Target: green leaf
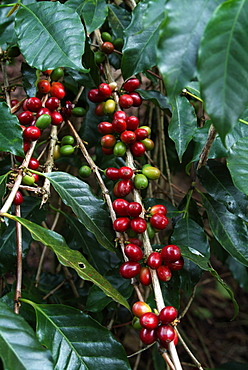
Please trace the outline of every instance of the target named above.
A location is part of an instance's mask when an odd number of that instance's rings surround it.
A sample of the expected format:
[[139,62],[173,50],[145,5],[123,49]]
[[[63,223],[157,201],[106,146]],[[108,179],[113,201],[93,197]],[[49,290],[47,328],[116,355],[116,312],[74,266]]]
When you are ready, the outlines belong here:
[[40,76],[38,71],[27,64],[28,63],[22,62],[22,66],[21,69],[22,75],[23,87],[27,95],[27,96],[32,97],[36,95],[37,85],[37,79],[38,81]]
[[145,28],[150,26],[158,21],[161,21],[161,17],[163,17],[163,11],[160,11],[165,9],[165,6],[166,0],[149,0],[151,1],[147,1],[147,7],[144,13],[143,18],[143,23]]
[[201,99],[200,90],[199,82],[197,81],[192,81],[185,85],[185,88],[190,92],[196,96]]
[[159,34],[160,24],[162,22],[158,21],[151,26],[143,30],[142,15],[148,5],[140,2],[135,8],[132,14],[132,19],[130,24],[127,28],[124,33],[125,37],[125,42],[122,51],[123,55],[122,58],[121,69],[124,80],[133,75],[151,68],[156,64],[156,47]]
[[247,248],[248,240],[248,233],[247,226],[243,220],[236,215],[228,211],[225,206],[214,200],[210,195],[206,194],[202,194],[203,205],[206,209],[208,216],[210,227],[214,235],[217,240],[222,246],[233,258],[248,267],[248,252]]
[[73,211],[86,228],[94,234],[99,243],[107,249],[115,253],[116,253],[113,243],[115,237],[113,231],[111,220],[104,201],[96,197],[88,184],[73,176],[64,172],[54,172],[45,175],[50,181],[54,188],[59,194],[65,204],[71,207]]
[[167,97],[162,94],[158,91],[153,90],[149,90],[137,89],[138,90],[134,90],[139,93],[141,97],[145,100],[147,100],[151,101],[157,106],[161,109],[167,109],[171,110],[171,106],[168,102],[168,101]]
[[248,195],[248,181],[247,183],[248,175],[248,168],[247,157],[248,151],[247,147],[248,141],[248,137],[243,137],[236,142],[231,148],[227,159],[227,165],[232,177],[233,183],[239,190]]
[[33,330],[23,318],[21,315],[17,315],[4,303],[0,301],[0,357],[2,359],[5,369],[13,369],[13,365],[16,370],[24,370],[37,369],[37,363],[41,369],[51,370],[54,369],[52,357],[50,351],[44,348],[37,339]]
[[111,4],[108,4],[108,21],[112,31],[113,36],[116,38],[123,38],[124,36],[123,34],[126,29],[129,25],[131,20],[131,16],[129,12],[125,9],[119,6]]
[[220,162],[211,160],[209,160],[206,165],[201,168],[198,172],[198,176],[203,186],[212,197],[212,198],[226,206],[229,212],[235,214],[243,219],[248,223],[248,198],[234,186],[232,179],[228,170],[226,166]]
[[235,1],[226,1],[216,9],[207,25],[200,45],[199,54],[198,73],[201,89],[201,94],[204,101],[206,110],[219,134],[223,141],[228,132],[235,126],[238,119],[244,110],[248,102],[248,88],[246,82],[248,78],[248,71],[245,61],[248,56],[248,47],[245,36],[248,25],[248,0],[237,0]]
[[16,16],[15,25],[16,34],[21,52],[29,65],[41,70],[52,69],[59,67],[69,67],[79,71],[88,72],[82,66],[81,60],[84,50],[85,32],[79,16],[70,8],[65,5],[58,2],[46,2],[35,3],[24,7],[20,7]]
[[65,370],[65,364],[67,369],[76,370],[94,370],[97,368],[104,370],[114,370],[118,369],[127,370],[131,370],[130,366],[128,362],[123,348],[120,343],[116,341],[110,332],[89,316],[74,308],[63,305],[39,305],[27,300],[22,300],[34,307],[36,313],[37,323],[37,335],[42,344],[49,348],[55,361],[57,370]]
[[71,8],[75,11],[81,16],[83,17],[87,30],[89,34],[98,28],[100,28],[104,22],[107,16],[108,9],[107,8],[106,1],[104,0],[68,0],[66,3],[67,6]]
[[8,218],[18,222],[28,229],[34,239],[42,243],[52,249],[56,255],[59,261],[62,265],[67,266],[73,268],[77,272],[80,277],[84,279],[92,282],[98,286],[104,291],[106,295],[111,297],[114,300],[126,307],[129,308],[128,304],[118,291],[91,266],[83,255],[79,252],[74,250],[70,250],[66,244],[64,238],[59,234],[53,231],[44,228],[32,222],[19,217],[8,215]]
[[238,282],[239,286],[247,292],[248,292],[248,271],[247,267],[243,265],[237,261],[229,255],[225,262],[232,274],[235,280]]
[[190,2],[190,12],[188,1],[176,0],[172,1],[167,1],[164,9],[167,13],[167,17],[162,24],[158,45],[157,59],[157,63],[164,80],[166,88],[170,97],[175,97],[195,76],[196,69],[197,53],[200,40],[206,24],[218,2],[210,0],[194,0]]
[[99,132],[97,127],[100,122],[105,120],[108,121],[108,117],[106,116],[101,117],[97,116],[94,112],[96,105],[96,104],[91,102],[87,99],[88,104],[89,108],[84,118],[84,120],[79,132],[80,137],[89,144],[87,144],[87,149],[89,149],[99,143],[102,136]]
[[187,148],[188,145],[197,129],[197,120],[193,106],[189,102],[185,97],[177,96],[172,102],[172,116],[170,121],[168,130],[170,138],[175,142],[176,149],[179,157],[180,162],[182,161],[182,157]]
[[24,156],[23,147],[23,143],[22,130],[20,126],[19,122],[16,116],[11,114],[10,110],[8,106],[5,102],[0,102],[0,151],[4,151],[9,152],[15,155]]
[[4,196],[6,192],[6,184],[8,179],[9,173],[9,172],[1,176],[0,177],[0,206],[2,206],[2,199]]

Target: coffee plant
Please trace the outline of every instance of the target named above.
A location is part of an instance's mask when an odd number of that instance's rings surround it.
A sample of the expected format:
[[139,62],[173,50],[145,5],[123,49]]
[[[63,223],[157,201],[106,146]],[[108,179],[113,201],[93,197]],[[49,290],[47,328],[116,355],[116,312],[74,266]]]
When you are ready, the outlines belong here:
[[[200,333],[207,316],[191,320],[192,327],[185,333],[184,323],[191,307],[201,293],[200,288],[207,277],[229,302],[232,312],[225,325],[231,326],[239,312],[237,297],[224,278],[231,275],[244,294],[248,291],[248,197],[248,87],[247,46],[248,0],[150,0],[138,1],[75,0],[55,1],[19,0],[15,3],[3,0],[0,5],[0,53],[1,75],[0,106],[0,190],[1,194],[0,293],[0,369],[90,369],[114,370],[121,369],[247,369],[246,358],[235,357],[235,352],[222,363],[212,358]],[[199,333],[200,343],[192,345],[193,333]],[[207,356],[200,357],[201,347]],[[210,330],[208,341],[213,337]]]

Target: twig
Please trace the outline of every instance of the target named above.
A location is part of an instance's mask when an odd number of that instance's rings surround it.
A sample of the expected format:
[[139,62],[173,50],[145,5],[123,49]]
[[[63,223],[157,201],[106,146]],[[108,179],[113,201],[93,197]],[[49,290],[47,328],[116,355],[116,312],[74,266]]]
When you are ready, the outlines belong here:
[[204,146],[200,155],[200,159],[197,166],[197,170],[201,169],[200,168],[206,164],[211,147],[215,139],[217,132],[213,125],[211,125],[208,133],[208,137],[206,142]]
[[204,370],[201,364],[196,358],[190,350],[186,343],[183,339],[179,331],[175,326],[174,329],[177,333],[179,339],[181,343],[195,364],[198,368],[200,370]]
[[195,285],[193,289],[193,291],[189,300],[185,308],[178,318],[178,320],[180,320],[184,317],[192,303],[194,299],[196,290],[197,289],[197,285]]
[[[19,298],[21,297],[22,277],[22,227],[20,223],[16,221],[16,249],[17,259],[16,286],[14,302],[14,312],[17,314],[21,313],[20,312],[20,305]],[[21,210],[20,205],[16,205],[15,208],[15,214],[17,217],[21,217]]]
[[66,279],[64,280],[56,287],[52,290],[45,296],[44,295],[43,300],[46,300],[49,296],[53,294],[58,290],[65,284],[66,280]]

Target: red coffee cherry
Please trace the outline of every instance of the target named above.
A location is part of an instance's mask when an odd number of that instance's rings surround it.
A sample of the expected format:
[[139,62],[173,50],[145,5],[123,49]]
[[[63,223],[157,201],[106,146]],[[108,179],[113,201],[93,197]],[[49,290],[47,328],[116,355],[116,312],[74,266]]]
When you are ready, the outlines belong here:
[[132,307],[132,313],[139,318],[145,313],[147,312],[151,312],[152,310],[150,306],[146,303],[142,301],[138,301],[134,303]]
[[113,119],[112,124],[113,130],[118,133],[121,133],[126,130],[127,125],[125,120],[123,119]]
[[135,92],[131,92],[130,94],[129,92],[129,95],[132,99],[133,100],[133,104],[131,104],[135,107],[139,107],[142,103],[142,99],[139,93]]
[[46,100],[45,107],[48,109],[52,112],[53,111],[57,109],[58,109],[58,108],[60,104],[60,100],[58,98],[53,96],[54,97],[50,97],[47,101]]
[[104,135],[101,139],[101,146],[105,148],[113,148],[116,143],[116,139],[114,135],[110,134],[108,134]]
[[128,92],[132,92],[140,87],[140,81],[136,78],[131,78],[129,79],[125,82],[123,86],[124,90]]
[[109,98],[111,96],[112,92],[112,90],[110,86],[108,85],[110,84],[105,83],[101,83],[98,87],[99,94],[105,99]]
[[127,125],[127,130],[135,131],[138,127],[139,125],[139,121],[138,117],[134,116],[130,116],[126,119]]
[[39,161],[37,159],[33,158],[31,158],[28,165],[28,168],[34,170],[38,169],[39,165]]
[[113,53],[114,51],[114,46],[111,42],[105,41],[107,42],[103,42],[101,45],[101,48],[102,52],[103,52],[108,55]]
[[124,263],[120,266],[120,267],[119,271],[122,277],[126,279],[130,279],[138,275],[140,271],[140,264],[137,262],[132,261],[128,261]]
[[141,270],[139,276],[140,283],[145,286],[151,285],[152,281],[150,270],[148,267],[141,267]]
[[159,316],[159,320],[160,320],[162,324],[168,324],[174,321],[177,317],[178,313],[177,309],[172,306],[166,306],[160,311]]
[[120,96],[119,101],[120,106],[125,109],[130,108],[133,104],[133,100],[131,96],[127,94],[124,94]]
[[169,269],[173,271],[177,271],[183,268],[184,264],[184,260],[183,257],[180,257],[180,259],[176,261],[170,263],[166,262],[165,261],[166,267],[167,265]]
[[143,143],[142,143],[138,141],[134,142],[131,146],[130,149],[132,153],[135,157],[140,157],[145,153],[146,149]]
[[104,101],[102,102],[97,104],[97,105],[94,110],[95,115],[98,115],[96,116],[101,117],[105,115],[105,103]]
[[149,256],[147,260],[147,263],[149,267],[153,269],[157,269],[160,265],[161,267],[163,260],[162,262],[162,257],[160,253],[158,252],[152,252]]
[[120,136],[121,141],[126,144],[130,144],[135,143],[136,139],[136,134],[132,131],[127,130],[123,132],[122,132]]
[[23,132],[23,136],[24,140],[29,141],[34,141],[38,140],[41,134],[40,129],[38,127],[34,126],[30,126],[26,128],[25,129]]
[[144,328],[152,330],[152,329],[156,329],[158,327],[159,321],[158,317],[155,313],[151,312],[146,312],[148,313],[144,313],[140,318],[140,323]]
[[24,111],[22,112],[18,115],[18,119],[21,125],[30,125],[34,119],[33,113],[30,111]]
[[124,251],[125,255],[129,258],[129,260],[138,262],[140,260],[143,258],[143,252],[141,248],[138,245],[130,243],[124,247]]
[[131,243],[138,245],[140,247],[144,246],[143,245],[143,244],[142,240],[139,239],[135,237],[132,237],[128,239],[128,242]]
[[169,222],[167,217],[163,214],[157,213],[158,214],[154,214],[150,219],[150,222],[152,226],[156,229],[161,230],[165,229],[167,227],[168,223]]
[[36,120],[41,116],[45,114],[47,114],[51,116],[51,112],[48,108],[44,107],[43,107],[37,112],[36,116]]
[[98,131],[103,135],[108,134],[112,134],[114,131],[112,125],[112,123],[103,121],[104,122],[99,123],[98,126]]
[[113,153],[113,148],[105,148],[103,147],[101,148],[103,153],[106,155],[112,155]]
[[42,103],[40,99],[36,97],[30,97],[32,98],[28,98],[25,102],[25,105],[26,109],[32,112],[38,112],[41,107],[42,107]]
[[168,325],[161,325],[156,329],[156,333],[159,340],[163,342],[168,343],[174,340],[175,336],[175,332],[172,326]]
[[21,192],[19,191],[17,191],[13,201],[14,206],[15,205],[20,205],[22,204],[24,199],[23,200],[23,196]]
[[179,247],[175,245],[168,245],[164,247],[163,247],[161,251],[161,253],[163,261],[171,263],[172,262],[174,262],[180,259],[181,255],[181,252]]
[[130,167],[124,166],[122,167],[120,167],[119,170],[119,174],[120,178],[125,179],[131,179],[133,175],[134,172],[133,171]]
[[55,111],[51,112],[51,124],[57,126],[58,126],[63,122],[63,118],[61,114],[59,112]]
[[51,86],[49,81],[44,79],[42,80],[40,80],[37,85],[39,92],[44,94],[49,93]]
[[135,231],[135,232],[139,234],[139,233],[143,233],[146,229],[147,227],[146,222],[143,218],[139,217],[137,217],[133,218],[130,222],[130,225],[131,229]]
[[127,211],[129,216],[132,217],[137,217],[141,214],[142,210],[142,207],[140,203],[136,202],[130,202],[127,207]]
[[126,113],[123,111],[116,111],[113,116],[113,119],[125,119],[123,120],[127,121],[128,117]]
[[25,154],[30,148],[30,142],[24,142],[23,145],[23,150]]
[[66,93],[65,94],[65,90],[63,84],[62,84],[58,82],[53,82],[51,86],[50,93],[52,97],[55,97],[61,100],[62,99],[64,98]]
[[88,95],[88,99],[92,102],[96,103],[100,103],[103,102],[104,98],[105,97],[101,96],[98,89],[91,89],[90,91],[89,89]]
[[108,167],[110,168],[107,168],[104,172],[106,176],[107,177],[112,180],[119,180],[120,178],[119,171],[118,169],[113,167]]
[[153,215],[158,213],[166,215],[167,213],[167,208],[164,206],[160,204],[158,204],[153,206],[152,206],[150,210],[150,214]]
[[122,216],[126,216],[128,215],[127,211],[127,207],[129,203],[127,200],[121,199],[116,199],[115,201],[114,199],[113,205],[112,203],[113,208],[117,215]]
[[161,281],[165,281],[165,282],[170,280],[172,276],[171,270],[166,266],[162,265],[160,266],[159,266],[157,270],[156,269],[157,273],[157,274],[159,278]]
[[[175,336],[173,342],[175,346],[178,344],[178,336],[176,330],[175,332]],[[164,342],[160,340],[160,344],[166,349],[168,349],[168,347],[169,347],[167,342]]]
[[147,130],[140,128],[138,128],[134,131],[136,135],[136,140],[139,141],[143,140],[148,137],[148,133]]
[[20,101],[16,99],[12,99],[11,102],[11,108],[18,104],[19,102]]
[[113,191],[114,195],[118,198],[123,197],[129,194],[133,189],[133,185],[132,180],[119,180],[115,185]]
[[145,328],[142,328],[139,333],[141,341],[145,344],[148,345],[153,343],[157,340],[157,336],[156,331],[155,329],[150,330]]
[[128,228],[130,223],[130,219],[127,217],[119,217],[121,218],[117,218],[113,223],[113,227],[115,231],[120,232],[125,232]]

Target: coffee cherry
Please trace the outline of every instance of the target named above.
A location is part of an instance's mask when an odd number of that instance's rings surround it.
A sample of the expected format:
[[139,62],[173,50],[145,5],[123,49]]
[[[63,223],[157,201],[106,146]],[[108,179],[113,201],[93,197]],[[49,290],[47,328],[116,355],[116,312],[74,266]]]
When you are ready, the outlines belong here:
[[127,217],[119,217],[121,218],[117,218],[113,223],[113,227],[115,231],[120,232],[125,232],[128,228],[130,223],[130,219]]
[[101,48],[102,52],[103,52],[108,55],[113,53],[114,51],[114,45],[110,42],[106,41],[101,44]]
[[155,329],[150,330],[145,328],[142,328],[140,331],[139,335],[141,340],[144,344],[149,345],[153,343],[157,340],[157,336],[156,331]]
[[90,91],[89,89],[88,95],[88,99],[92,102],[97,103],[101,103],[104,99],[104,97],[100,94],[98,89],[91,89]]
[[53,151],[53,156],[54,160],[55,160],[59,159],[61,155],[60,152],[60,145],[55,145],[54,152]]
[[74,107],[71,111],[72,115],[78,117],[82,117],[86,114],[86,110],[82,107]]
[[126,113],[123,111],[116,111],[113,116],[113,119],[125,119],[123,120],[127,121],[128,117]]
[[156,329],[156,333],[159,340],[163,342],[168,343],[174,340],[175,334],[175,332],[172,326],[168,325],[161,325]]
[[48,114],[44,114],[40,116],[39,116],[35,123],[36,127],[40,128],[39,129],[43,130],[49,126],[51,124],[52,120],[51,113],[50,115]]
[[153,206],[152,206],[150,210],[150,214],[153,215],[157,213],[163,214],[166,215],[167,213],[167,209],[164,205],[158,204]]
[[139,141],[143,140],[148,137],[148,133],[145,129],[139,128],[138,128],[133,132],[135,132],[137,141]]
[[183,257],[180,257],[180,259],[176,261],[170,263],[166,262],[165,261],[166,267],[167,265],[169,269],[173,271],[177,271],[183,268],[184,264],[184,260]]
[[134,142],[131,146],[130,149],[132,153],[135,157],[140,157],[145,153],[146,149],[143,143],[138,141]]
[[62,99],[64,98],[66,93],[65,92],[64,86],[61,83],[57,82],[53,82],[51,86],[50,93],[52,97],[55,97],[61,100]]
[[64,72],[63,68],[59,67],[55,68],[52,72],[50,76],[52,81],[57,81],[64,76]]
[[140,83],[138,79],[136,78],[131,78],[129,79],[125,82],[123,86],[124,90],[128,92],[132,92],[140,87]]
[[26,174],[26,175],[23,176],[22,180],[22,184],[30,186],[34,184],[35,183],[35,179],[34,176]]
[[158,230],[162,230],[166,228],[168,224],[168,219],[165,215],[157,213],[158,214],[154,214],[150,219],[150,222],[153,227]]
[[154,147],[155,144],[154,144],[153,140],[152,140],[148,138],[145,139],[141,141],[147,151],[151,151]]
[[32,112],[38,112],[41,107],[42,107],[42,103],[40,99],[36,97],[30,97],[32,98],[28,98],[25,102],[25,106],[27,109],[28,110]]
[[58,109],[58,108],[60,104],[60,100],[56,97],[52,96],[54,97],[51,97],[46,101],[45,106],[47,108],[52,112],[53,111],[57,109]]
[[131,179],[133,175],[134,172],[133,171],[130,167],[124,166],[123,166],[119,168],[119,174],[120,178],[125,179]]
[[95,52],[94,53],[94,59],[96,64],[98,64],[102,63],[105,59],[105,54],[99,50]]
[[45,114],[49,115],[50,116],[51,116],[51,112],[48,108],[44,107],[43,107],[37,112],[36,116],[36,120],[41,116]]
[[129,258],[130,261],[135,261],[137,262],[143,258],[143,252],[141,248],[138,245],[130,243],[124,247],[124,251],[125,255]]
[[82,178],[87,178],[91,175],[92,171],[90,167],[86,165],[84,165],[80,167],[79,170],[79,176]]
[[60,154],[64,156],[69,156],[74,153],[75,149],[72,145],[64,145],[60,147]]
[[120,106],[125,109],[130,108],[133,104],[133,100],[131,96],[127,94],[124,94],[120,96],[119,101]]
[[159,321],[158,317],[155,313],[151,312],[146,312],[148,313],[144,313],[140,318],[140,323],[142,326],[143,327],[150,330],[155,329],[158,327]]
[[40,129],[38,127],[32,126],[30,126],[26,128],[25,129],[23,132],[23,136],[24,140],[29,141],[34,141],[38,140],[41,134]]
[[23,196],[21,192],[19,191],[17,191],[14,198],[13,203],[15,205],[20,205],[22,204],[24,199],[23,200]]
[[149,184],[148,180],[146,176],[142,174],[137,174],[136,176],[135,174],[134,181],[134,186],[135,188],[140,190],[145,189],[148,185]]
[[159,316],[159,320],[160,320],[162,324],[168,324],[174,321],[177,317],[178,313],[177,309],[172,306],[166,306],[160,311]]
[[98,130],[102,135],[109,134],[113,133],[114,131],[112,125],[112,123],[103,121],[104,122],[99,123],[98,126]]
[[126,279],[130,279],[138,275],[140,271],[140,264],[137,262],[132,261],[128,261],[124,263],[120,266],[120,267],[119,271],[122,277]]
[[110,134],[108,134],[104,135],[101,139],[101,146],[105,148],[112,148],[114,147],[116,143],[116,139],[114,135]]
[[105,176],[112,180],[119,180],[120,178],[119,171],[118,169],[113,167],[111,167],[107,168],[104,172]]
[[111,34],[107,32],[102,32],[101,35],[103,41],[112,42],[113,41],[112,38]]
[[106,155],[112,155],[113,153],[113,148],[106,148],[102,147],[102,152]]
[[140,203],[136,202],[130,202],[127,207],[127,211],[129,216],[132,217],[137,217],[141,214],[142,210],[142,207]]
[[139,239],[135,237],[130,237],[128,240],[129,243],[132,243],[137,245],[142,248],[143,244],[142,240]]
[[121,141],[126,144],[130,144],[135,143],[136,139],[136,136],[134,132],[132,131],[127,130],[123,132],[122,132],[120,136]]
[[121,133],[126,130],[127,125],[125,120],[121,119],[113,119],[112,124],[113,130],[118,133]]
[[95,108],[94,111],[95,115],[99,117],[101,117],[105,115],[104,109],[105,105],[105,102],[100,102],[102,103],[98,103]]
[[161,173],[159,169],[155,167],[151,166],[146,166],[142,168],[142,172],[147,178],[151,180],[155,180],[159,178]]
[[133,100],[133,104],[131,104],[135,107],[139,107],[142,103],[142,99],[140,95],[138,95],[140,94],[136,92],[132,92],[130,93],[129,94],[129,95],[132,99]]
[[131,180],[119,180],[115,185],[113,191],[114,195],[118,198],[126,196],[133,190],[133,184]]
[[38,169],[39,165],[39,161],[37,159],[33,158],[31,158],[28,165],[28,168],[34,170]]
[[61,140],[61,145],[73,145],[75,140],[73,136],[69,135],[65,135]]
[[172,276],[172,274],[170,270],[167,266],[162,265],[160,266],[159,266],[157,270],[156,269],[157,273],[157,274],[159,278],[161,281],[165,281],[165,282],[170,280]]
[[155,235],[155,230],[150,223],[151,222],[147,222],[147,230],[148,236],[151,240]]
[[140,321],[138,317],[134,316],[132,322],[133,329],[134,328],[138,330],[142,329],[142,327],[140,323]]
[[138,127],[139,125],[139,121],[138,117],[134,116],[129,116],[126,120],[127,126],[127,130],[135,131]]
[[118,50],[121,50],[124,44],[124,39],[122,38],[115,38],[117,39],[113,40],[114,47]]
[[49,81],[44,79],[42,80],[40,80],[37,85],[37,87],[40,93],[46,94],[49,93],[50,89],[51,86]]
[[179,247],[175,245],[168,245],[164,247],[163,247],[161,251],[161,253],[163,261],[170,263],[174,262],[180,259],[181,255],[181,252]]
[[140,283],[145,286],[147,286],[151,284],[152,282],[151,274],[149,268],[147,267],[141,267],[141,270],[139,276]]
[[152,310],[150,306],[146,303],[142,301],[138,301],[134,303],[132,307],[132,313],[136,316],[140,318],[143,314],[148,312],[152,312]]
[[[173,340],[174,345],[176,346],[178,343],[178,336],[176,330],[175,332],[175,336]],[[167,342],[164,342],[160,340],[160,344],[166,349],[168,349],[168,347],[169,347]]]
[[30,111],[24,111],[22,112],[18,115],[18,119],[21,125],[30,125],[34,119],[33,113]]
[[24,142],[23,145],[23,150],[25,154],[30,148],[30,142]]
[[161,266],[163,261],[162,260],[161,254],[158,252],[152,252],[149,256],[147,260],[147,263],[149,267],[153,269],[157,269],[160,265]]
[[127,200],[121,199],[115,199],[112,205],[114,210],[117,215],[122,216],[128,216],[127,209],[129,202]]
[[104,113],[104,114],[109,115],[113,114],[116,108],[116,104],[114,100],[110,99],[106,100],[108,101],[105,101],[103,109]]
[[146,223],[146,222],[143,218],[139,217],[137,217],[133,218],[130,222],[130,225],[131,229],[135,231],[135,232],[139,234],[145,232],[146,228],[147,228]]
[[112,93],[112,89],[110,88],[109,84],[105,83],[101,83],[98,87],[99,94],[105,99],[109,98],[110,97]]
[[113,149],[113,154],[118,157],[121,157],[125,155],[126,151],[126,145],[122,142],[121,141],[116,143]]
[[63,118],[61,114],[59,112],[55,111],[51,112],[51,124],[57,126],[58,126],[63,122]]

